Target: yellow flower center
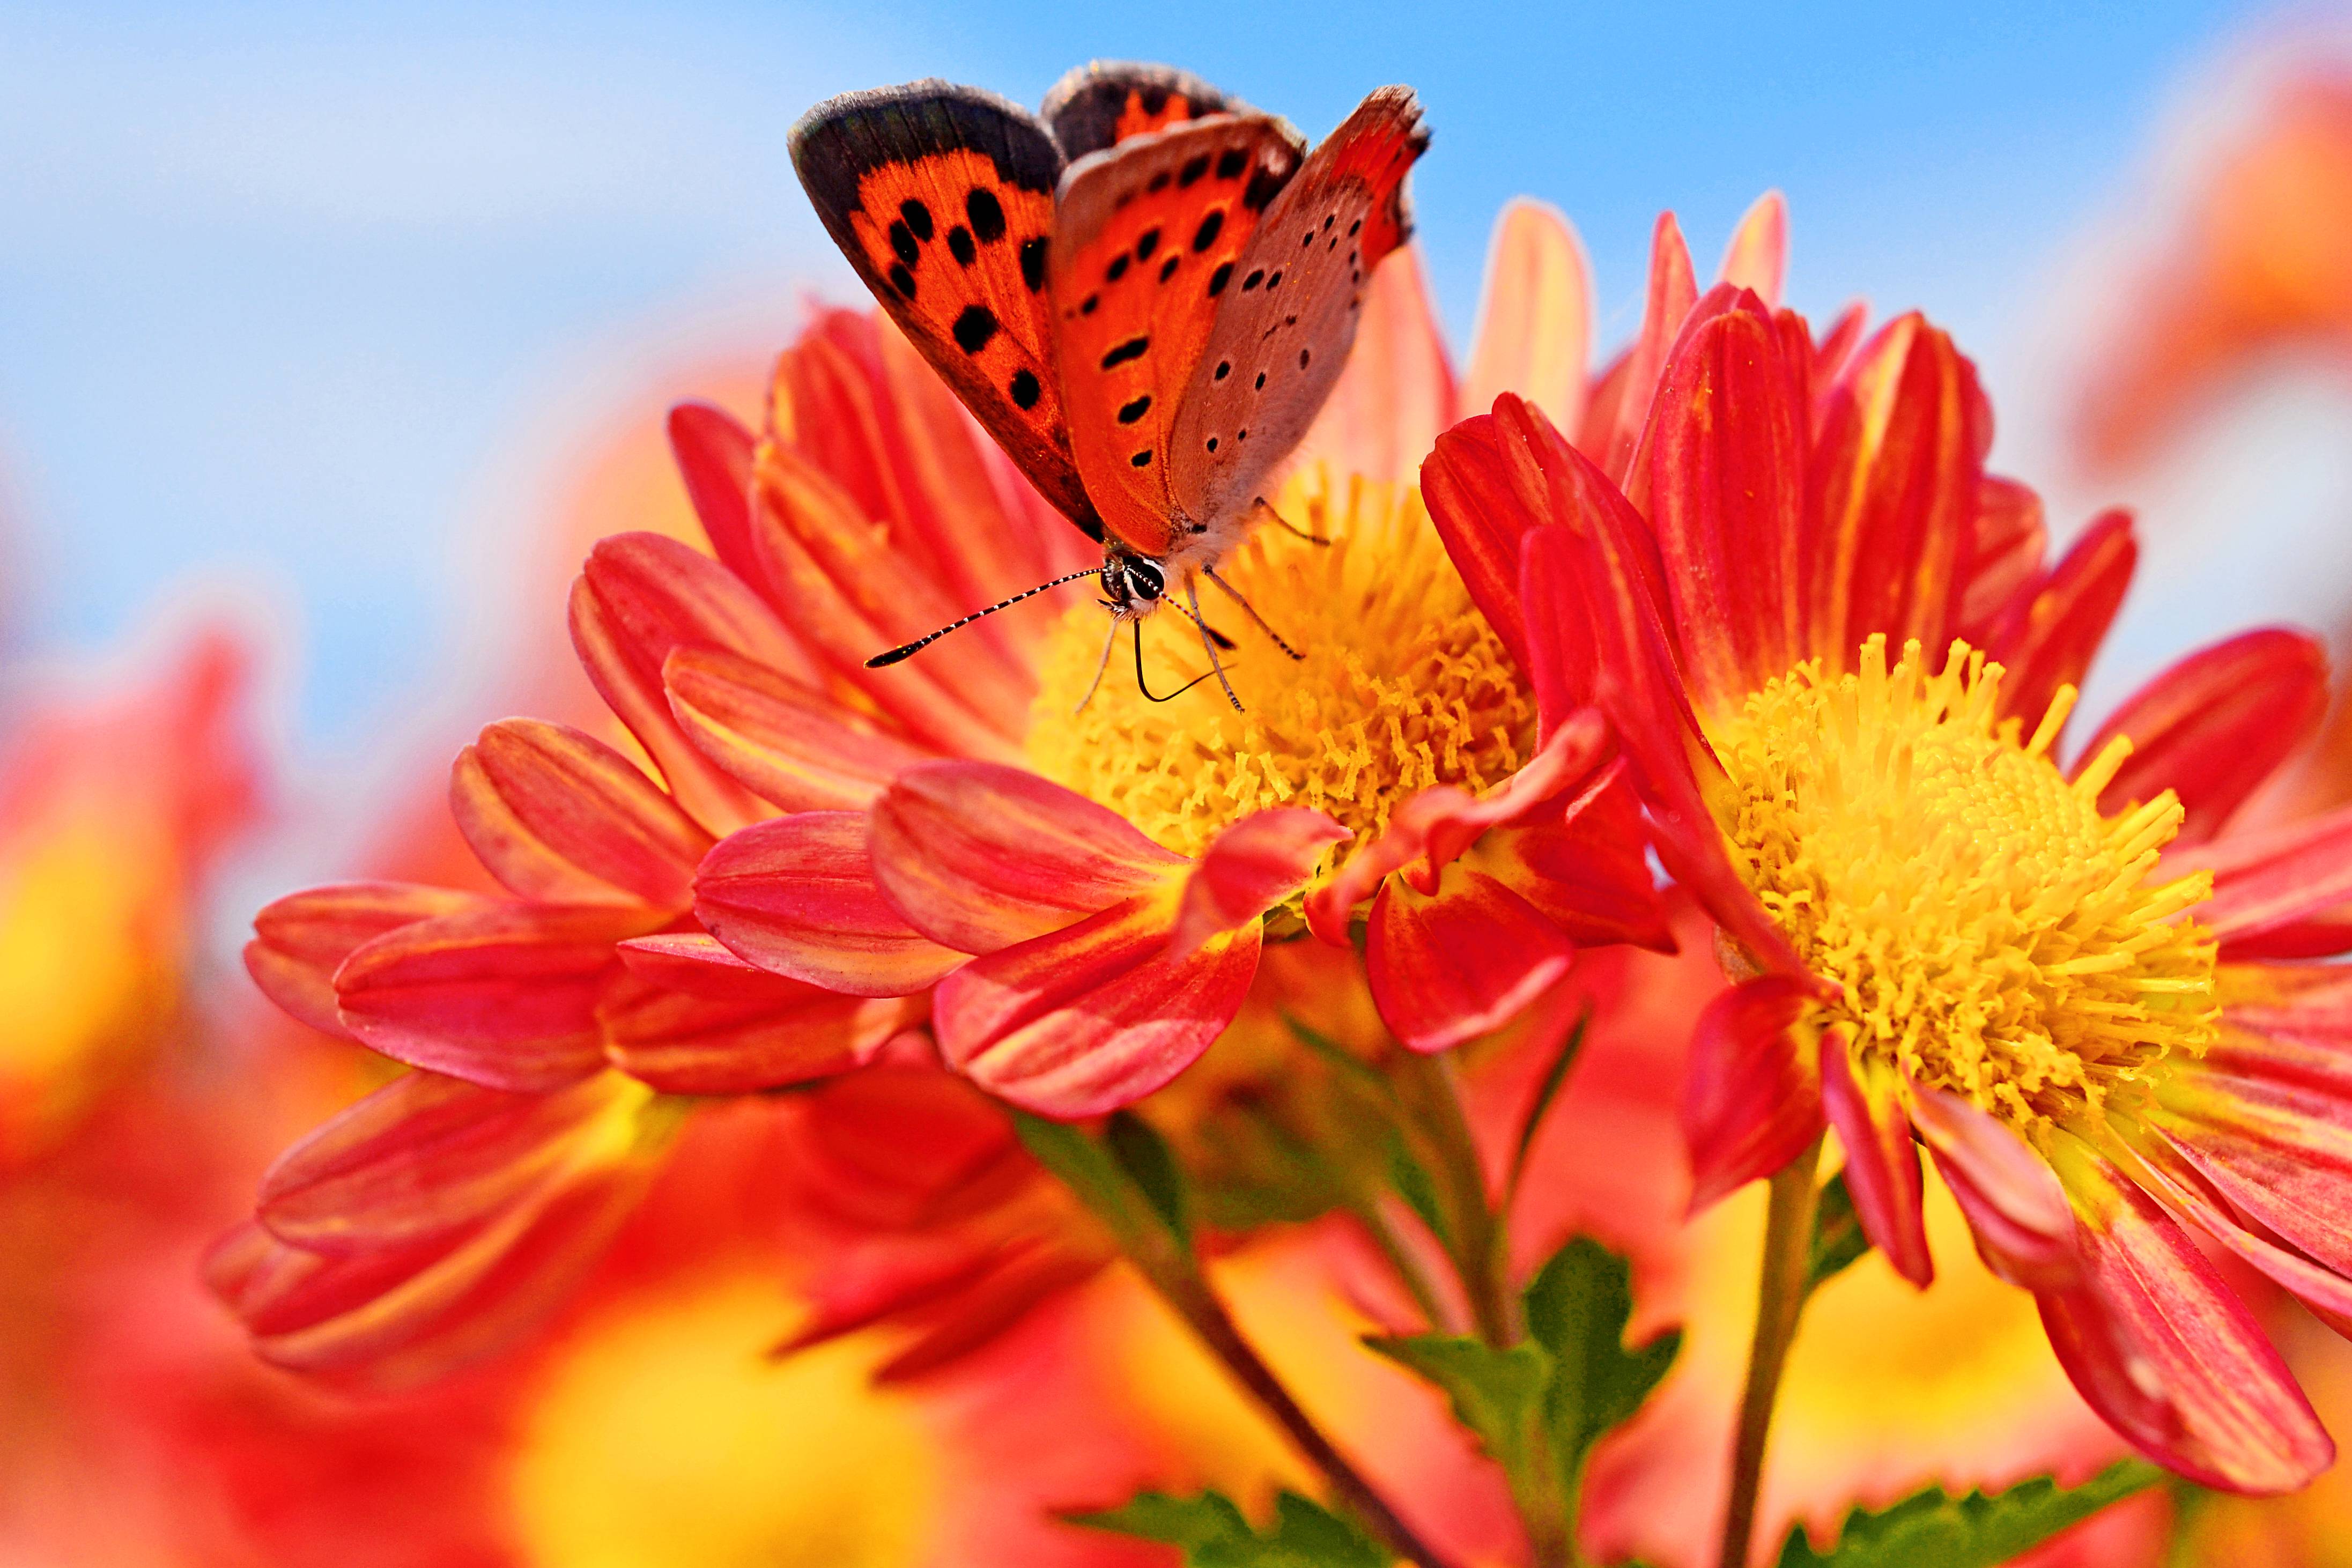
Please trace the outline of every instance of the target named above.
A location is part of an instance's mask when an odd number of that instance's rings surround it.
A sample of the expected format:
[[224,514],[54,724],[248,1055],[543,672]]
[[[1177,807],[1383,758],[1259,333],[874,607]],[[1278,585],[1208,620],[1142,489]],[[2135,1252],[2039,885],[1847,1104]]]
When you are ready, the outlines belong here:
[[2021,1130],[2089,1114],[2170,1050],[2201,1052],[2215,1036],[2214,946],[2184,913],[2210,894],[2206,872],[2149,885],[2148,877],[2184,816],[2173,794],[2105,816],[2097,799],[2131,749],[2118,738],[2070,783],[2047,752],[2075,696],[2064,688],[2030,739],[2017,720],[1996,718],[2002,669],[1958,642],[1932,677],[1915,642],[1890,672],[1883,637],[1871,638],[1853,673],[1830,677],[1813,661],[1769,682],[1709,731],[1730,784],[1716,808],[1743,876],[1813,972],[1842,985],[1843,999],[1819,1008],[1818,1023],[1844,1027],[1859,1054],[1902,1066],[1920,1082],[1955,1090]]
[[[1212,676],[1174,700],[1154,703],[1137,689],[1124,627],[1098,690],[1079,709],[1102,658],[1106,616],[1095,604],[1075,606],[1050,642],[1025,749],[1036,771],[1123,814],[1149,837],[1181,853],[1198,854],[1222,827],[1256,810],[1290,805],[1322,809],[1364,839],[1379,832],[1402,801],[1434,784],[1482,790],[1504,780],[1533,752],[1535,703],[1504,646],[1475,608],[1415,491],[1350,478],[1334,484],[1318,467],[1285,489],[1277,510],[1316,541],[1268,524],[1228,557],[1218,571],[1304,658],[1293,660],[1214,583],[1200,582],[1202,615],[1239,646],[1222,658],[1244,711],[1234,712]],[[1209,669],[1201,637],[1184,616],[1180,585],[1171,583],[1170,604],[1141,624],[1145,669],[1152,690],[1163,696]]]

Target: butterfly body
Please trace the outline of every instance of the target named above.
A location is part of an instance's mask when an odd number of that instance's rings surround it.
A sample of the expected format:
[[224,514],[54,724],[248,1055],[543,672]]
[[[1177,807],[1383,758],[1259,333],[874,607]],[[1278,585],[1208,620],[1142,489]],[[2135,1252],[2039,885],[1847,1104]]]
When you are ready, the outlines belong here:
[[1376,90],[1311,154],[1291,126],[1167,68],[1098,64],[1075,72],[1047,96],[1042,121],[993,95],[934,80],[842,97],[813,109],[793,132],[794,164],[828,229],[888,312],[1039,490],[1105,550],[1099,584],[1115,623],[1149,615],[1180,584],[1213,658],[1219,639],[1199,620],[1196,586],[1267,512],[1261,493],[1321,406],[1347,358],[1370,270],[1410,235],[1403,177],[1428,141],[1412,94],[1401,87]]

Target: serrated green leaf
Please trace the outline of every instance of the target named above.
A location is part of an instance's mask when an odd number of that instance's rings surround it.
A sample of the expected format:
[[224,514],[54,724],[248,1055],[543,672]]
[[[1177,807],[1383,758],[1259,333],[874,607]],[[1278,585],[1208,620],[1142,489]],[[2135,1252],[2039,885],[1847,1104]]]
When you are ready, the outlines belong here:
[[1389,1568],[1394,1557],[1346,1519],[1296,1493],[1278,1493],[1272,1529],[1261,1534],[1231,1500],[1213,1489],[1187,1499],[1146,1491],[1116,1510],[1064,1516],[1077,1525],[1180,1547],[1188,1568]]
[[1530,1341],[1500,1350],[1477,1339],[1430,1333],[1412,1336],[1368,1336],[1363,1342],[1373,1352],[1404,1365],[1448,1394],[1456,1420],[1476,1436],[1487,1453],[1515,1478],[1526,1475],[1533,1456],[1536,1420],[1539,1417],[1552,1364],[1548,1352]]
[[1555,1369],[1544,1403],[1544,1421],[1563,1476],[1575,1477],[1592,1444],[1635,1412],[1670,1366],[1679,1348],[1680,1333],[1669,1331],[1641,1347],[1628,1349],[1622,1337],[1633,1309],[1627,1262],[1587,1237],[1570,1240],[1545,1265],[1525,1292],[1524,1302],[1529,1335],[1549,1353]]
[[1185,1176],[1167,1142],[1148,1121],[1129,1110],[1120,1110],[1108,1118],[1106,1131],[1108,1151],[1164,1225],[1183,1247],[1191,1247],[1190,1205]]
[[1872,1246],[1864,1232],[1843,1173],[1825,1184],[1820,1192],[1805,1288],[1807,1295],[1867,1254]]
[[1931,1488],[1874,1514],[1858,1510],[1849,1514],[1836,1547],[1825,1554],[1813,1549],[1801,1528],[1792,1529],[1778,1559],[1779,1568],[1994,1568],[2111,1504],[2163,1479],[2164,1472],[2144,1460],[2119,1461],[2080,1487],[2061,1489],[2051,1478],[2036,1478],[1997,1494],[1973,1492],[1957,1500]]

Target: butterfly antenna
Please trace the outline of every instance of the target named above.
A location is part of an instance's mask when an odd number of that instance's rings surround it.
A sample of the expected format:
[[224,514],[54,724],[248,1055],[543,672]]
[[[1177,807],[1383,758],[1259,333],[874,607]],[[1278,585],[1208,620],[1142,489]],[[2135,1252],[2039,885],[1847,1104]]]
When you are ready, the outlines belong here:
[[1304,661],[1305,656],[1286,642],[1240,592],[1215,573],[1213,569],[1203,567],[1203,574],[1239,605],[1257,626],[1286,655],[1295,661]]
[[1090,703],[1102,683],[1115,643],[1118,620],[1113,617],[1108,624],[1106,638],[1097,669],[1084,695],[1073,710],[1073,716],[1082,712]]
[[1196,626],[1202,631],[1203,643],[1214,674],[1235,711],[1245,711],[1225,674],[1215,642],[1211,639],[1210,631],[1199,612],[1196,583],[1188,574],[1185,584],[1188,604],[1187,611]]
[[900,662],[951,632],[1040,594],[1099,574],[1101,568],[1097,566],[1065,575],[1016,594],[985,608],[963,616],[921,637],[873,657],[865,661],[865,668],[871,669],[884,668]]
[[[1145,679],[1140,642],[1141,616],[1130,617],[1130,623],[1135,628],[1133,637],[1136,677],[1140,692],[1150,701],[1160,703],[1172,700],[1209,677],[1205,674],[1195,678],[1165,696],[1154,695],[1150,689]],[[1234,706],[1240,706],[1236,698]]]

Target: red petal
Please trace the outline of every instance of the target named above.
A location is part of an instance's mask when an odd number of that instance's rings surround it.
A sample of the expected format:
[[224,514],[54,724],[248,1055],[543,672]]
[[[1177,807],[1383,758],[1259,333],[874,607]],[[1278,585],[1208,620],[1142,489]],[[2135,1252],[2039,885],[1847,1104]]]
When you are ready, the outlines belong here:
[[2322,956],[2352,949],[2352,807],[2263,832],[2237,835],[2185,852],[2168,870],[2210,869],[2214,878],[2214,896],[2197,910],[2198,921],[2220,940],[2222,961]]
[[1681,1118],[1693,1167],[1692,1211],[1699,1210],[1757,1178],[1771,1175],[1801,1153],[1822,1131],[1818,1060],[1805,1031],[1796,1026],[1811,1001],[1807,986],[1794,976],[1764,975],[1721,992],[1702,1013],[1692,1037]]
[[318,887],[277,900],[259,911],[255,920],[256,938],[244,951],[248,973],[269,999],[299,1021],[334,1034],[346,1035],[332,985],[334,973],[354,950],[376,937],[416,921],[481,907],[489,901],[477,894],[422,885],[387,882],[357,882]]
[[1627,942],[1668,954],[1677,950],[1648,857],[1649,833],[1622,760],[1594,777],[1577,796],[1524,828],[1490,834],[1477,847],[1475,865],[1517,892],[1580,945]]
[[712,833],[722,833],[768,815],[754,798],[704,758],[678,729],[668,705],[661,673],[669,653],[681,647],[717,647],[807,679],[814,672],[809,659],[750,586],[721,565],[677,541],[645,532],[605,538],[593,550],[572,591],[570,624],[574,647],[599,695],[646,747],[682,808]]
[[[909,1021],[908,1005],[897,999],[872,1000],[840,994],[747,966],[717,949],[740,973],[721,996],[717,984],[701,981],[691,990],[669,989],[643,981],[644,970],[632,961],[632,982],[618,987],[600,1010],[609,1058],[619,1070],[663,1093],[695,1095],[749,1094],[830,1076],[861,1065]],[[675,968],[676,955],[665,955],[658,968]]]
[[1462,408],[1475,413],[1489,409],[1501,393],[1514,393],[1542,411],[1557,429],[1574,430],[1583,416],[1591,321],[1590,268],[1574,228],[1558,209],[1522,196],[1506,204],[1490,244],[1479,325],[1461,400]]
[[1382,884],[1371,910],[1365,962],[1372,996],[1385,1024],[1407,1047],[1426,1053],[1440,1051],[1499,1028],[1565,975],[1573,961],[1574,944],[1523,899],[1491,878],[1459,864],[1446,870],[1433,898],[1392,879]]
[[317,1253],[339,1256],[406,1247],[451,1236],[529,1196],[580,1152],[577,1144],[602,1121],[634,1110],[643,1093],[607,1073],[552,1094],[506,1094],[429,1072],[408,1072],[342,1111],[280,1156],[262,1178],[257,1216],[279,1240]]
[[908,925],[884,896],[872,873],[866,815],[857,812],[813,812],[757,825],[723,839],[704,860],[697,882],[696,917],[721,943],[759,968],[855,996],[899,997],[922,991],[964,961],[964,954],[933,942]]
[[747,584],[759,584],[759,567],[751,542],[749,490],[753,466],[754,435],[722,409],[705,403],[688,402],[673,406],[667,419],[668,437],[689,500],[719,562]]
[[[1668,353],[1698,295],[1687,247],[1672,213],[1663,213],[1655,225],[1646,306],[1642,330],[1620,373],[1611,425],[1599,444],[1585,448],[1612,481],[1622,484],[1632,472],[1636,444],[1647,424],[1654,391]],[[1591,412],[1602,412],[1597,401]]]
[[1758,199],[1746,213],[1727,246],[1719,272],[1719,280],[1756,293],[1768,306],[1777,307],[1780,302],[1786,268],[1788,237],[1785,197],[1779,191],[1769,191]]
[[1846,1153],[1845,1177],[1854,1209],[1865,1235],[1901,1276],[1924,1289],[1932,1280],[1934,1270],[1925,1235],[1920,1163],[1893,1075],[1866,1063],[1858,1076],[1843,1036],[1830,1030],[1821,1039],[1822,1102]]
[[2187,816],[2173,846],[2183,849],[2215,837],[2252,792],[2315,731],[2327,708],[2327,660],[2323,645],[2303,633],[2273,628],[2252,631],[2192,654],[2160,673],[2123,703],[2082,752],[2084,758],[2095,758],[2114,736],[2129,736],[2135,750],[2101,795],[2100,810],[2112,814],[2172,788],[2182,801]]
[[1067,928],[1004,948],[965,964],[935,991],[933,1025],[945,1059],[993,1094],[1039,1114],[1069,1119],[1099,1114],[1133,1102],[1164,1085],[1204,1052],[1237,1013],[1257,967],[1261,932],[1255,923],[1218,937],[1182,959],[1167,957],[1169,918],[1165,900],[1147,895],[1115,906]]
[[672,710],[680,726],[705,755],[760,797],[787,811],[862,809],[903,768],[938,757],[936,752],[910,742],[846,708],[823,690],[723,650],[682,648],[670,656],[664,671]]
[[1208,847],[1187,879],[1170,943],[1170,957],[1181,958],[1215,935],[1250,923],[1304,887],[1328,847],[1353,836],[1322,812],[1301,808],[1281,808],[1255,813],[1222,831]]
[[968,952],[986,952],[1054,931],[1170,880],[1188,862],[1148,839],[1117,813],[1022,769],[978,762],[945,762],[921,765],[901,773],[872,808],[874,875],[894,906],[926,936]]
[[594,1007],[621,972],[614,943],[659,924],[664,917],[641,910],[494,905],[403,926],[358,948],[334,975],[343,1023],[362,1042],[399,1060],[494,1089],[536,1093],[560,1088],[593,1075],[604,1065]]
[[523,898],[551,903],[684,906],[689,899],[694,868],[712,841],[625,757],[580,731],[538,720],[507,720],[483,730],[478,744],[463,749],[453,769],[450,790],[452,816],[484,866],[505,886]]
[[2149,1456],[2196,1482],[2236,1491],[2266,1495],[2300,1489],[2333,1461],[2334,1447],[2275,1350],[2179,1226],[2087,1144],[2062,1132],[2053,1156],[2078,1217],[2085,1280],[2079,1288],[2038,1298],[2053,1349],[2081,1393],[2114,1427]]
[[2029,735],[2038,724],[2061,685],[2079,686],[2128,589],[2138,554],[2130,513],[2117,510],[2103,513],[2031,592],[2019,595],[1992,629],[1987,652],[2008,671],[2001,691],[2001,713],[2021,718]]
[[2072,1286],[2079,1277],[2073,1214],[2051,1168],[2006,1126],[1962,1098],[1943,1089],[1915,1085],[1911,1089],[1911,1121],[1933,1153],[1938,1170],[1970,1225],[1980,1255],[1995,1276],[2028,1289],[2051,1289]]
[[1528,637],[1520,604],[1519,563],[1521,536],[1543,521],[1542,501],[1547,489],[1520,428],[1486,414],[1464,420],[1442,436],[1420,471],[1424,502],[1452,561],[1485,619],[1493,626],[1522,668],[1529,668]]
[[1961,567],[1967,563],[1990,421],[1973,368],[1946,336],[1914,313],[1889,323],[1863,349],[1829,394],[1811,473],[1805,572],[1811,586],[1810,649],[1833,672],[1847,669],[1868,635],[1885,633],[1897,654],[1907,640],[1917,639],[1932,659],[1940,656],[1955,629]]
[[1663,374],[1648,438],[1650,515],[1665,570],[1664,583],[1693,697],[1703,710],[1736,708],[1748,693],[1795,667],[1801,644],[1797,552],[1804,491],[1808,417],[1801,375],[1783,356],[1781,337],[1752,295],[1685,333]]
[[2015,595],[2041,574],[2046,542],[2042,503],[2035,491],[2020,481],[1987,474],[1979,484],[1978,510],[1959,612],[1959,634],[1978,647],[1989,647],[1995,624]]

